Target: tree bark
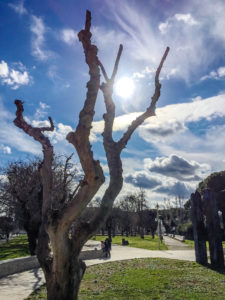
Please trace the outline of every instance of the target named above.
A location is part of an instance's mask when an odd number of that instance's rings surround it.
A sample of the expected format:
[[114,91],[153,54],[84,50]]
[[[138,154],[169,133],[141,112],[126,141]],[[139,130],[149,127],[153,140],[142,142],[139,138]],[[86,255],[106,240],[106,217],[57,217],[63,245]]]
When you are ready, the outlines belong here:
[[196,193],[191,195],[191,211],[193,228],[194,240],[195,244],[195,248],[196,262],[203,265],[207,265],[208,260],[207,259],[206,238],[207,238],[206,229],[204,223],[204,218],[202,205],[202,201],[200,193],[198,191],[194,192]]
[[211,190],[207,189],[203,191],[203,200],[205,209],[206,221],[209,243],[210,255],[211,265],[214,267],[219,268],[223,268],[224,266],[224,257],[222,243],[222,231],[220,227],[220,222],[218,214],[218,209],[216,201],[216,197],[215,193]]

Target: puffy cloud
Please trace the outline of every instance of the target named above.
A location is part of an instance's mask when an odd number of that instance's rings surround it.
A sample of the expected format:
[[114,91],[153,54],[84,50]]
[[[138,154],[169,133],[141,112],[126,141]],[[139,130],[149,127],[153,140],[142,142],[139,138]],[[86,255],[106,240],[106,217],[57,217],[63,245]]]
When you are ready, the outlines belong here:
[[163,185],[159,187],[154,190],[156,193],[165,194],[169,196],[174,196],[184,198],[189,198],[194,189],[191,185],[177,181],[178,182],[172,183],[168,183]]
[[191,100],[194,102],[197,101],[201,101],[202,99],[202,97],[200,96],[195,96],[197,97],[193,97]]
[[209,170],[209,166],[204,164],[200,164],[195,161],[189,161],[185,159],[182,157],[176,155],[172,155],[168,157],[158,157],[153,161],[150,159],[145,159],[145,165],[147,169],[151,172],[153,172],[169,177],[173,177],[179,180],[188,181],[200,181],[202,177],[198,176],[206,172]]
[[214,79],[218,80],[225,76],[225,67],[223,66],[219,67],[216,71],[214,70],[212,71],[207,75],[201,77],[201,81],[208,79]]
[[[22,85],[27,85],[31,81],[31,77],[29,75],[27,71],[22,71],[16,70],[12,68],[9,67],[7,63],[3,60],[2,60],[0,64],[0,75],[1,83],[4,84],[5,84],[11,87],[11,89],[16,89],[20,87]],[[16,63],[13,65],[18,65],[18,66],[20,70],[23,68],[23,70],[25,70],[26,69],[24,65],[21,63]]]
[[198,23],[193,17],[190,13],[186,14],[176,14],[172,17],[169,17],[166,22],[162,23],[160,23],[158,27],[160,31],[162,34],[166,34],[169,28],[175,26],[177,21],[180,22],[182,22],[190,26],[197,25]]
[[7,64],[6,62],[2,60],[0,64],[0,77],[4,77],[2,78],[8,77],[9,73],[9,69]]
[[154,177],[149,175],[148,173],[144,171],[139,171],[141,172],[135,172],[134,174],[130,174],[125,176],[125,182],[130,183],[135,186],[144,188],[148,189],[152,189],[161,184],[161,182]]
[[153,123],[149,123],[144,125],[139,129],[141,137],[145,139],[152,140],[160,140],[165,137],[168,137],[175,134],[179,132],[182,132],[186,130],[186,128],[183,123],[179,122],[181,121],[173,120],[165,121],[164,123],[158,122],[155,120],[157,122]]
[[9,146],[1,145],[0,146],[0,151],[1,151],[5,154],[11,154],[11,148]]
[[67,144],[66,138],[67,134],[71,131],[72,131],[72,127],[68,125],[66,125],[62,123],[58,123],[56,126],[55,131],[51,133],[48,134],[50,135],[53,142],[54,143],[56,143],[60,141],[65,140]]
[[10,72],[10,76],[12,81],[13,82],[19,85],[25,85],[29,83],[29,77],[27,72],[26,71],[23,73],[20,72],[15,70],[13,70]]
[[61,31],[61,35],[60,36],[63,41],[69,45],[73,45],[77,39],[77,32],[72,29],[64,29]]
[[[156,110],[156,117],[152,117],[146,120],[144,124],[140,127],[139,131],[139,135],[147,141],[151,142],[153,135],[157,136],[169,136],[176,132],[183,133],[186,129],[186,124],[199,121],[203,119],[212,120],[216,118],[225,116],[225,93],[217,96],[205,99],[202,99],[202,101],[197,101],[182,103],[174,104],[163,107]],[[136,112],[121,115],[115,118],[113,127],[113,131],[122,131],[126,130],[133,120],[135,120],[142,112]],[[98,134],[102,132],[104,127],[104,121],[97,121],[93,123],[93,128],[92,130],[93,134]],[[150,137],[150,134],[152,129],[153,133]],[[145,133],[149,131],[149,136]]]

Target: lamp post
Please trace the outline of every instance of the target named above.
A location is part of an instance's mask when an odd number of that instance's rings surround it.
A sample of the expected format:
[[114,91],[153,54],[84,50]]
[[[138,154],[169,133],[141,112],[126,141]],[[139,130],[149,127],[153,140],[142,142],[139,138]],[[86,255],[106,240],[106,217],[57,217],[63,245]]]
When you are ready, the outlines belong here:
[[159,214],[159,207],[158,202],[156,206],[157,212],[157,221],[158,235],[158,247],[160,251],[161,233],[162,235],[161,228],[161,220]]

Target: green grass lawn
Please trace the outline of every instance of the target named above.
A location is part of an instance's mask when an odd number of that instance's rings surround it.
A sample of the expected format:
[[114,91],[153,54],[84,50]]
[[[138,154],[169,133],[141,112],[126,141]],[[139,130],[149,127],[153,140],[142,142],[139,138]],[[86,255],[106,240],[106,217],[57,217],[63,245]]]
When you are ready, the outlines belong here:
[[[193,240],[185,240],[185,243],[193,247],[194,248],[195,247],[194,242]],[[207,240],[206,245],[208,250],[209,248],[209,244]],[[225,241],[222,242],[223,248],[225,248]]]
[[[18,237],[13,238],[8,242],[10,243],[6,243],[0,244],[0,260],[3,260],[15,258],[27,256],[31,255],[30,254],[28,246],[27,235],[21,235]],[[157,235],[154,240],[150,236],[146,236],[144,237],[146,238],[142,239],[141,238],[136,236],[136,237],[128,237],[124,238],[129,241],[129,246],[151,250],[158,250],[158,239]],[[111,241],[115,244],[121,244],[122,239],[121,235],[116,237]],[[106,236],[97,236],[96,239],[98,241],[105,240]],[[163,243],[160,244],[160,249],[165,250],[167,249],[167,246]]]
[[29,250],[28,245],[27,235],[20,235],[20,236],[13,238],[7,243],[0,244],[0,260],[4,260],[16,258],[25,256],[29,256],[30,254]]
[[[155,258],[148,258],[146,259],[138,259],[107,263],[94,266],[88,267],[82,282],[79,295],[79,300],[97,299],[107,299],[111,300],[116,299],[139,299],[144,300],[148,299],[175,300],[210,300],[214,299],[221,300],[225,300],[225,272],[220,273],[192,262]],[[39,290],[31,294],[26,300],[35,300],[46,299],[46,291],[44,285]]]
[[[159,241],[158,236],[155,236],[154,240],[151,236],[145,236],[144,239],[143,239],[138,236],[132,237],[134,236],[125,237],[127,236],[114,236],[116,237],[112,237],[112,243],[122,245],[122,238],[125,238],[129,243],[128,247],[133,247],[151,250],[159,250]],[[96,236],[92,238],[98,241],[103,241],[108,237],[106,236]],[[160,243],[160,249],[162,250],[166,250],[168,249],[164,242],[162,243]]]

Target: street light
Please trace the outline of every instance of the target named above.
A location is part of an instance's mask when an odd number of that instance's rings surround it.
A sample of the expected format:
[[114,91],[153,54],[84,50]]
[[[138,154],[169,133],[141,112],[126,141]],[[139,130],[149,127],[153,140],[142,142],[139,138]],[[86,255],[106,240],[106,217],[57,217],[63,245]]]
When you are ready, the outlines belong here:
[[161,216],[159,214],[159,207],[158,202],[156,206],[157,212],[157,223],[158,233],[158,237],[159,241],[158,242],[158,247],[160,251],[160,244],[162,235],[161,220]]

